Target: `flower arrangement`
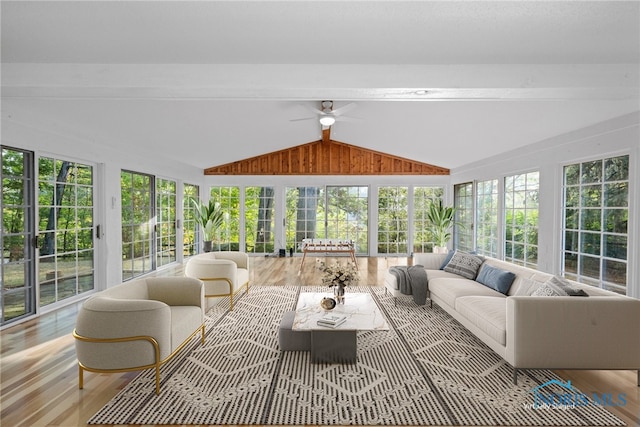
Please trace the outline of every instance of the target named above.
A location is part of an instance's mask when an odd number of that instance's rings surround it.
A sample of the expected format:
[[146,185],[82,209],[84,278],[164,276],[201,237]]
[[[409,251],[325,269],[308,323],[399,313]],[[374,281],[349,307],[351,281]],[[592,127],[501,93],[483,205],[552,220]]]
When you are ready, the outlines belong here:
[[323,262],[320,265],[320,269],[323,273],[322,281],[323,285],[328,285],[329,287],[338,286],[346,287],[359,280],[358,272],[354,263],[350,262],[345,265],[336,263],[334,264],[328,265]]

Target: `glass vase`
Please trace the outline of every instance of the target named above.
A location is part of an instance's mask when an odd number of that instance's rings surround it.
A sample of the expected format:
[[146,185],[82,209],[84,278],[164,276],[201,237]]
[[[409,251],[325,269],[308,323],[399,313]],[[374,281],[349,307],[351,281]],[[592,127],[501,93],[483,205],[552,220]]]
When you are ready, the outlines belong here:
[[344,304],[345,292],[345,286],[340,284],[335,284],[333,288],[334,288],[334,295],[335,299],[338,304]]

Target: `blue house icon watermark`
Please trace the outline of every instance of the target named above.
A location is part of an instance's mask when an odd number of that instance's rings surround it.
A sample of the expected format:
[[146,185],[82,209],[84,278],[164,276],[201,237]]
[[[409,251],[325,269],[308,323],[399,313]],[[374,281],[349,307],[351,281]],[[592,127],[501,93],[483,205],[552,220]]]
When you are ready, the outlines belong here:
[[627,402],[626,397],[626,393],[619,393],[615,395],[612,393],[600,393],[594,392],[588,395],[573,387],[570,380],[565,383],[556,379],[552,379],[532,389],[530,392],[533,395],[534,401],[532,405],[525,405],[533,409],[559,409],[563,410],[592,405],[599,406],[625,406]]

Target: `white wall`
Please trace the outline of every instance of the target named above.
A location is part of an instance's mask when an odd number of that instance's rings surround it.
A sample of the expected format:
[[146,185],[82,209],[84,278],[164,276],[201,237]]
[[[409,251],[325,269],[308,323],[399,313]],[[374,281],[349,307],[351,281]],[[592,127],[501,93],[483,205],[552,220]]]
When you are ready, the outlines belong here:
[[451,185],[477,180],[500,179],[506,176],[536,170],[540,171],[539,212],[539,269],[556,274],[560,271],[561,256],[562,168],[568,164],[626,154],[630,154],[630,210],[629,214],[628,283],[629,294],[635,297],[640,297],[640,267],[636,261],[640,255],[640,174],[638,170],[640,163],[640,113],[636,112],[553,138],[471,164],[451,172]]

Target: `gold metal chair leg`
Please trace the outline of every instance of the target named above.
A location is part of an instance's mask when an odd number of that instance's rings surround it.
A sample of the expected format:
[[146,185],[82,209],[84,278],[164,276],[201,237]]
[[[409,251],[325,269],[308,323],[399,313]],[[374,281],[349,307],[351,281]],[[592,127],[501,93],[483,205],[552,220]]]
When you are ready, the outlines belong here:
[[79,389],[83,389],[84,383],[84,379],[83,375],[84,371],[83,367],[80,364],[78,365],[79,369]]
[[159,395],[160,393],[160,364],[158,363],[155,368],[156,372],[155,371],[156,379],[156,395]]

